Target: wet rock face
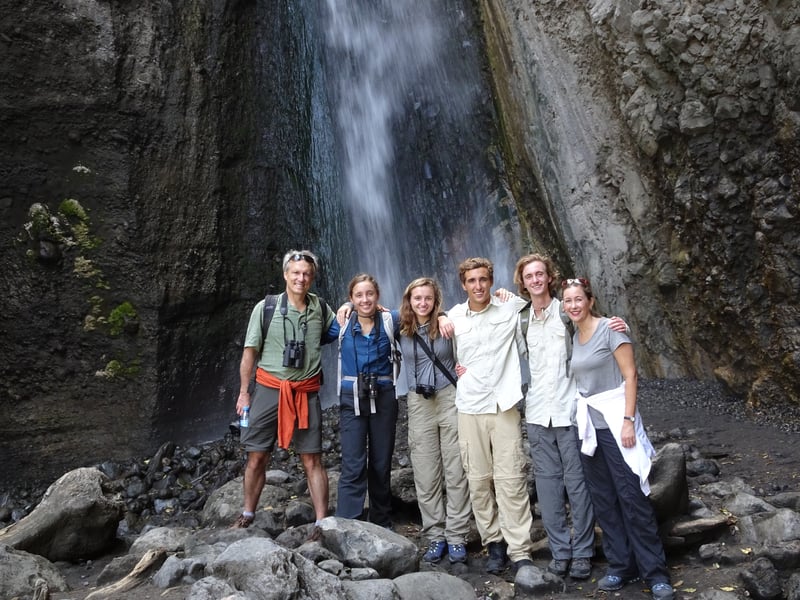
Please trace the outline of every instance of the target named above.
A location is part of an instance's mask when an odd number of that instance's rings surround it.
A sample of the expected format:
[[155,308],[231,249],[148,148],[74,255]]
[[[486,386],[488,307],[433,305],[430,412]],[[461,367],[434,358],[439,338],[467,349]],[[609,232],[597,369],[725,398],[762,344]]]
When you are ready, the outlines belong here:
[[800,374],[797,294],[800,289],[800,260],[797,245],[800,109],[798,7],[789,3],[769,6],[725,0],[704,3],[661,0],[644,5],[632,2],[482,2],[490,58],[512,163],[526,186],[536,179],[543,193],[522,195],[524,204],[542,203],[563,234],[569,257],[561,258],[564,270],[593,278],[603,310],[631,318],[640,364],[652,374],[717,377],[754,403],[799,402]]
[[[286,172],[305,177],[303,164],[291,164],[308,142],[297,123],[304,115],[294,94],[273,93],[254,103],[255,88],[293,73],[302,84],[308,74],[291,63],[307,64],[308,47],[293,42],[303,35],[303,12],[276,1],[264,7],[237,0],[212,0],[198,3],[0,2],[2,77],[0,124],[0,269],[4,290],[0,315],[0,456],[9,468],[0,469],[0,483],[28,478],[50,480],[73,466],[152,453],[163,440],[206,440],[216,438],[233,407],[222,401],[226,381],[235,381],[245,321],[269,281],[280,279],[278,258],[287,247],[309,238],[307,220],[269,230],[267,214],[277,223],[306,202]],[[271,23],[270,46],[262,53],[254,31],[255,23]],[[260,146],[262,122],[270,122],[270,145]]]

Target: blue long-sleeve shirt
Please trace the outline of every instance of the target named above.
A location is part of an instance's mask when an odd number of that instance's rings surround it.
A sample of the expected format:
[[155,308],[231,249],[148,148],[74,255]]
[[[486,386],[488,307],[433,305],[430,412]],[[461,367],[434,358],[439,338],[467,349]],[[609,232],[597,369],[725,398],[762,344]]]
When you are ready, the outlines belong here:
[[[351,318],[345,326],[345,330],[341,337],[340,355],[342,380],[340,386],[341,391],[352,393],[353,389],[353,381],[344,379],[346,377],[357,377],[359,373],[373,373],[386,379],[380,379],[378,383],[382,387],[392,386],[393,366],[391,359],[391,345],[389,337],[384,330],[383,320],[378,312],[375,316],[375,324],[369,335],[363,335],[357,318]],[[398,339],[399,333],[399,312],[392,309],[391,313],[394,326],[394,339]],[[340,331],[338,322],[334,321],[328,333],[339,335]]]

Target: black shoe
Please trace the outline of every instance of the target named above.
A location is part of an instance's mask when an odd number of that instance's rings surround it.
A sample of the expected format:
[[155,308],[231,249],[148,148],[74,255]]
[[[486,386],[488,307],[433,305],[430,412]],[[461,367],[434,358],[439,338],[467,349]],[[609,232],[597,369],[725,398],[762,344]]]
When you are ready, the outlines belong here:
[[490,542],[487,547],[488,557],[486,564],[486,571],[493,574],[500,574],[505,570],[507,559],[506,547],[507,547],[505,542]]
[[590,578],[592,566],[589,558],[576,558],[572,560],[569,571],[569,576],[573,579],[586,579]]
[[547,570],[551,573],[559,577],[565,577],[568,571],[570,561],[567,559],[552,559],[548,565]]

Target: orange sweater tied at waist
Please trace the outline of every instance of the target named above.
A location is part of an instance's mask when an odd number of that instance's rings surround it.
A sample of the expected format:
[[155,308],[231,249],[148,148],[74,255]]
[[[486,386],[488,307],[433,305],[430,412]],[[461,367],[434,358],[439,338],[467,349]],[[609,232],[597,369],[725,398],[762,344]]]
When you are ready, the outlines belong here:
[[278,403],[278,418],[277,439],[279,447],[287,449],[292,438],[296,421],[298,429],[308,429],[308,393],[319,391],[321,384],[319,373],[309,379],[295,381],[279,379],[263,369],[259,367],[256,372],[256,382],[267,387],[279,390]]

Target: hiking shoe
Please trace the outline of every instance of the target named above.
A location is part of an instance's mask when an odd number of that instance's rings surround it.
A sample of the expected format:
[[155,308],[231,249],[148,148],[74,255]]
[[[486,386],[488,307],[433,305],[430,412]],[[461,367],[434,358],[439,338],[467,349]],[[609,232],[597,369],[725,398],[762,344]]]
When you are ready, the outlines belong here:
[[660,582],[652,585],[651,588],[651,593],[653,600],[672,600],[674,595],[672,586],[668,583],[664,582]]
[[569,560],[565,559],[552,559],[548,565],[547,571],[553,574],[563,578],[567,573],[569,565]]
[[493,574],[499,574],[503,572],[505,568],[507,559],[506,548],[505,542],[490,542],[487,547],[488,553],[488,558],[486,564],[486,571]]
[[591,573],[591,562],[589,558],[574,558],[570,566],[569,573],[570,578],[575,579],[586,579],[590,577]]
[[617,591],[623,588],[627,584],[638,580],[638,577],[625,578],[615,575],[606,575],[598,581],[597,589],[605,591]]
[[541,572],[534,566],[532,561],[528,559],[523,559],[515,562],[515,565],[517,569],[514,582],[516,589],[526,593],[531,593],[535,591],[537,584],[541,579]]
[[243,528],[248,528],[252,524],[254,520],[254,516],[248,516],[241,514],[237,519],[231,526],[232,529]]
[[516,570],[518,570],[523,567],[528,566],[532,566],[533,564],[532,560],[528,559],[523,559],[516,561],[514,564]]
[[448,544],[447,548],[448,550],[448,555],[450,563],[467,563],[467,553],[464,544]]
[[431,541],[427,550],[423,556],[423,561],[431,563],[438,563],[442,558],[447,547],[446,541],[440,540],[438,541]]

